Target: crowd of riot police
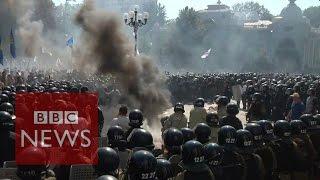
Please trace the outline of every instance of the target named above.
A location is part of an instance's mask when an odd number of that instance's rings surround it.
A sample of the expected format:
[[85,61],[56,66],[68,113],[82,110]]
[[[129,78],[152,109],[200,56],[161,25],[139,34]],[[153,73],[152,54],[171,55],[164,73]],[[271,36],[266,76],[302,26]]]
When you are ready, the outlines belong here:
[[[145,120],[141,111],[137,109],[128,113],[128,129],[118,125],[111,126],[107,131],[107,147],[100,147],[93,158],[97,158],[97,164],[93,166],[96,179],[104,180],[119,179],[133,180],[154,179],[162,180],[169,179],[193,179],[197,178],[208,179],[235,180],[233,179],[256,180],[319,179],[320,175],[319,167],[320,153],[320,118],[317,98],[313,98],[312,110],[306,114],[305,110],[299,118],[286,118],[292,109],[294,94],[299,94],[302,103],[308,103],[310,96],[319,97],[319,77],[312,75],[256,74],[247,74],[225,74],[170,76],[168,80],[168,86],[172,93],[173,101],[177,102],[174,107],[174,113],[168,117],[161,118],[162,128],[162,147],[156,147],[151,132],[142,128]],[[43,82],[31,83],[29,85],[3,86],[0,97],[0,163],[15,159],[15,141],[13,137],[15,122],[14,110],[16,105],[15,98],[17,92],[81,93],[89,91],[90,82],[44,80]],[[46,161],[40,165],[17,165],[17,176],[22,179],[68,179],[71,166],[50,166],[50,162]],[[246,86],[241,94],[242,102],[242,107],[248,111],[248,121],[245,127],[237,117],[240,102],[235,103],[229,102],[233,98],[232,85]],[[35,147],[31,147],[22,152],[24,157],[45,159],[46,153]],[[185,111],[183,102],[189,102],[195,99],[194,106],[188,118],[184,115]],[[205,109],[205,101],[214,101],[218,106],[217,112]],[[100,109],[99,111],[100,132],[104,121]],[[79,156],[80,161],[87,162],[86,158]]]

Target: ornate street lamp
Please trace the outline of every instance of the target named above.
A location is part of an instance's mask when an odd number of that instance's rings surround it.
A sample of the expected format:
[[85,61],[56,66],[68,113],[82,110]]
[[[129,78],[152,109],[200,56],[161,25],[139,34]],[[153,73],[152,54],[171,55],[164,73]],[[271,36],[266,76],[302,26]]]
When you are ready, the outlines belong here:
[[124,13],[124,20],[125,24],[133,28],[135,39],[135,54],[136,56],[138,51],[137,42],[137,38],[139,26],[140,27],[146,24],[149,17],[149,13],[147,12],[142,13],[144,14],[138,13],[139,6],[137,4],[134,8],[134,11],[130,11],[129,13]]

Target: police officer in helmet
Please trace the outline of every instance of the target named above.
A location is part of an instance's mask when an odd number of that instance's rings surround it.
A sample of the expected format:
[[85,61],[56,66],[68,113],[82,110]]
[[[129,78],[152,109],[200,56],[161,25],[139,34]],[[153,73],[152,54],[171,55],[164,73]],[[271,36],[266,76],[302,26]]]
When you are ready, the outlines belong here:
[[264,165],[265,171],[265,179],[276,179],[276,175],[277,176],[275,171],[277,167],[277,163],[275,154],[273,148],[276,148],[273,142],[274,140],[273,127],[270,121],[265,120],[261,120],[256,123],[251,123],[247,125],[245,129],[249,130],[252,134],[253,134],[254,138],[255,153],[259,155],[262,159]]
[[213,180],[215,179],[209,167],[206,165],[204,155],[204,150],[203,146],[200,142],[192,140],[187,142],[182,146],[182,159],[181,166],[183,167],[184,171],[178,174],[179,175],[175,178],[178,180],[191,180],[196,178],[209,180]]
[[181,128],[181,131],[183,135],[183,143],[188,142],[186,141],[193,140],[195,138],[195,134],[193,130],[189,128]]
[[245,162],[242,156],[237,152],[236,141],[236,137],[237,135],[236,130],[234,127],[226,125],[226,126],[221,127],[218,133],[218,144],[223,147],[224,151],[224,154],[221,163],[222,171],[222,175],[223,179],[227,180],[231,180],[238,179],[242,180],[246,179]]
[[194,128],[198,123],[205,123],[207,113],[205,107],[204,109],[205,102],[203,98],[197,98],[195,102],[194,103],[194,107],[190,112],[189,122],[189,126],[190,128]]
[[118,169],[120,160],[119,157],[118,153],[113,149],[109,147],[100,147],[102,148],[98,148],[97,153],[95,159],[97,161],[97,165],[94,165],[94,167],[95,171],[98,176],[107,175],[111,175],[117,177],[118,177]]
[[237,105],[233,103],[229,103],[227,106],[227,116],[223,117],[220,121],[219,123],[220,127],[227,125],[234,127],[236,130],[243,129],[243,126],[241,122],[236,116],[239,112],[238,106]]
[[211,141],[209,142],[212,142],[217,143],[218,139],[218,130],[220,129],[219,124],[219,118],[217,114],[218,113],[210,112],[209,112],[206,117],[206,121],[207,125],[211,128],[211,133],[210,138],[211,136]]
[[175,128],[169,128],[171,129],[167,129],[163,134],[163,140],[164,146],[163,144],[164,151],[163,155],[160,157],[170,161],[172,169],[172,172],[176,175],[183,170],[181,168],[179,165],[180,160],[181,162],[181,147],[183,144],[184,143],[183,138],[183,133],[179,130]]
[[209,143],[210,139],[211,139],[210,134],[211,136],[211,129],[207,124],[203,123],[200,123],[196,125],[194,129],[195,134],[196,138],[196,140],[203,144],[205,144]]
[[173,170],[173,168],[171,162],[165,159],[157,159],[156,174],[156,176],[157,180],[172,180],[174,179],[176,175]]
[[127,167],[124,178],[122,179],[127,180],[155,180],[156,178],[156,171],[157,161],[153,154],[147,151],[143,150],[140,150],[133,153],[128,162]]
[[224,153],[224,148],[215,143],[209,143],[204,146],[204,153],[206,161],[207,164],[213,173],[215,177],[216,180],[222,180],[223,178],[223,174],[221,164]]
[[303,154],[299,151],[297,145],[291,138],[291,127],[289,122],[285,120],[278,120],[274,125],[274,134],[275,134],[277,139],[278,139],[276,142],[277,148],[275,152],[277,160],[277,170],[276,170],[279,174],[279,178],[281,179],[294,178],[296,172],[303,172],[306,164],[306,162],[303,158]]
[[128,142],[128,148],[134,150],[134,151],[142,149],[142,150],[153,151],[154,147],[155,147],[153,143],[153,138],[150,132],[149,132],[144,129],[134,129],[129,136],[127,140]]
[[184,114],[185,110],[184,109],[184,105],[181,103],[177,103],[174,107],[174,113],[169,116],[169,117],[164,123],[162,131],[163,132],[167,129],[173,127],[179,129],[186,127],[187,127],[187,119],[185,115]]
[[0,140],[1,144],[0,149],[0,164],[3,164],[4,161],[11,161],[15,159],[15,142],[14,137],[15,139],[14,128],[14,124],[13,120],[11,116],[8,112],[2,111],[0,111]]
[[24,180],[39,180],[43,179],[48,180],[55,180],[55,176],[54,172],[48,169],[49,166],[48,161],[49,163],[48,157],[45,151],[42,149],[35,147],[31,146],[24,149],[20,152],[18,153],[17,158],[17,171],[16,173],[18,177]]
[[143,124],[143,116],[142,112],[138,109],[135,109],[129,113],[129,124],[130,128],[128,130],[125,135],[126,135],[126,140],[128,137],[134,129],[140,129]]
[[127,142],[125,138],[125,131],[119,126],[113,126],[109,128],[107,134],[108,142],[108,146],[112,148],[118,152],[120,160],[120,165],[118,166],[122,169],[124,169],[126,166],[127,161],[130,153],[128,152],[127,147]]
[[264,168],[262,160],[260,156],[254,153],[254,147],[253,143],[254,139],[253,135],[247,130],[242,129],[237,131],[236,143],[238,148],[238,152],[241,154],[245,161],[246,169],[246,180],[260,180],[264,179]]

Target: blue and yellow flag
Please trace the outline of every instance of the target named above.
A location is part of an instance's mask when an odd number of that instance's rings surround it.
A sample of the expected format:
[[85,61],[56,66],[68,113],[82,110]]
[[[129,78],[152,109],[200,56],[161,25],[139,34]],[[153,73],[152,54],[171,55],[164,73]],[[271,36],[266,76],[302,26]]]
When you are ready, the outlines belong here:
[[0,64],[4,65],[3,64],[4,56],[3,55],[2,44],[2,40],[0,35]]
[[10,52],[12,57],[15,58],[16,58],[16,52],[15,41],[13,31],[11,28],[10,37]]
[[71,37],[66,41],[66,45],[70,47],[73,47],[74,41],[74,39],[75,38]]

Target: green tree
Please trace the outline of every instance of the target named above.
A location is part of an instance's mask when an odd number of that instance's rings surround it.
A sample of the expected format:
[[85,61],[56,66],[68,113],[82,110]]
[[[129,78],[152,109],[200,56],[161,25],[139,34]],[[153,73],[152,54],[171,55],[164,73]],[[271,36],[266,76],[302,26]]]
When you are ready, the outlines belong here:
[[262,5],[261,5],[258,3],[250,1],[251,2],[239,3],[238,3],[233,6],[233,10],[236,12],[245,13],[245,14],[256,13],[258,14],[261,20],[271,20],[273,16],[268,9],[267,9]]
[[304,10],[303,14],[310,19],[310,22],[313,27],[320,27],[320,6],[313,6],[311,7],[310,7]]
[[202,21],[198,13],[193,8],[185,7],[184,9],[180,10],[178,18],[173,22],[169,25],[168,30],[167,41],[165,45],[164,53],[170,64],[177,68],[189,68],[191,67],[196,69],[199,64],[200,55],[203,50],[202,45],[203,39],[207,31],[206,23]]
[[156,40],[159,34],[159,30],[166,24],[166,11],[165,6],[159,3],[157,5],[156,3],[151,5],[143,8],[144,11],[149,12],[149,18],[147,24],[140,29],[142,30],[139,30],[139,49],[144,53],[151,53],[152,49],[157,46],[157,42],[158,43]]

